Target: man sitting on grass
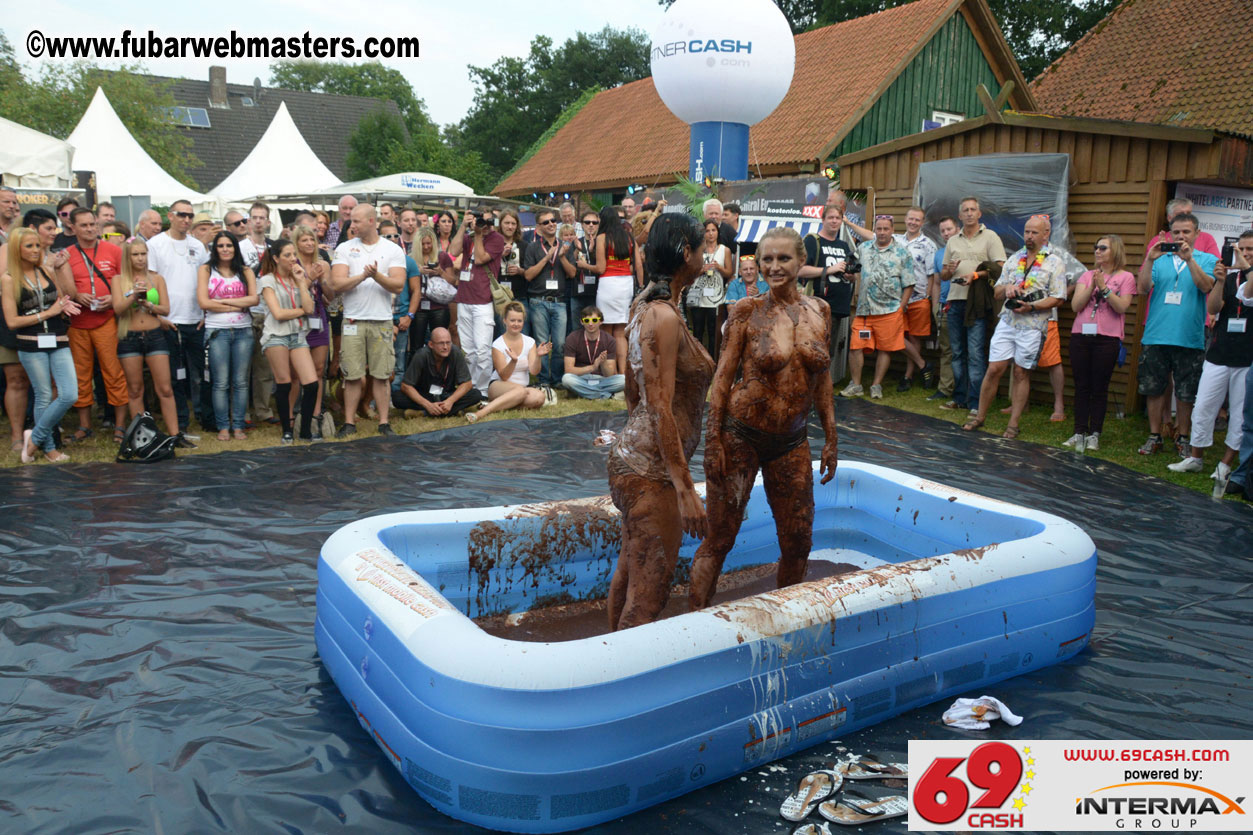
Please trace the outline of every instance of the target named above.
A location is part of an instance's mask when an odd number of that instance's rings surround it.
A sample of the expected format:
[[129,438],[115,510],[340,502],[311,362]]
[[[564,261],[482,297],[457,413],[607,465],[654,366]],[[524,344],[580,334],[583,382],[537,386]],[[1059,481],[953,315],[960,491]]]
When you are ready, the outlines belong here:
[[457,414],[483,400],[481,393],[473,387],[468,362],[464,353],[460,348],[453,346],[450,331],[442,327],[433,329],[428,344],[414,354],[405,371],[399,390],[393,396],[393,404],[397,409],[425,411],[429,416],[438,418]]
[[601,330],[603,315],[600,309],[593,304],[583,308],[580,314],[582,329],[573,332],[565,339],[564,354],[564,374],[561,381],[563,387],[580,397],[588,399],[623,399],[621,393],[625,387],[625,376],[617,370],[614,339]]

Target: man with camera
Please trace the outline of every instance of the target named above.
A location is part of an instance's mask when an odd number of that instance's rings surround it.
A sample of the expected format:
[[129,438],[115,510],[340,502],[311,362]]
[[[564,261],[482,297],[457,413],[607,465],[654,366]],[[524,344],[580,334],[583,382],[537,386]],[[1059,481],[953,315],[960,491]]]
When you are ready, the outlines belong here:
[[489,207],[465,212],[461,232],[450,243],[448,254],[455,259],[462,255],[461,270],[457,290],[457,327],[461,345],[469,363],[474,387],[486,396],[492,372],[491,345],[495,320],[490,279],[499,276],[505,239],[495,228],[494,214]]
[[1142,296],[1152,290],[1152,297],[1141,341],[1143,347],[1137,374],[1138,392],[1147,398],[1150,436],[1137,452],[1146,456],[1162,449],[1161,429],[1169,379],[1173,375],[1177,408],[1177,434],[1175,444],[1181,458],[1188,457],[1192,407],[1198,391],[1204,360],[1205,338],[1206,296],[1213,287],[1218,259],[1213,255],[1197,250],[1194,245],[1199,231],[1199,220],[1190,212],[1180,212],[1171,220],[1169,239],[1158,240],[1148,250],[1138,276],[1138,292]]
[[963,430],[972,431],[983,425],[992,401],[996,395],[1001,378],[1012,362],[1014,366],[1011,388],[1011,416],[1003,437],[1016,438],[1019,432],[1019,420],[1026,406],[1030,383],[1030,372],[1038,364],[1052,310],[1062,304],[1067,295],[1064,260],[1049,250],[1051,223],[1047,215],[1034,215],[1027,221],[1024,231],[1024,246],[1005,261],[1001,274],[994,287],[994,297],[1005,302],[989,347],[989,364],[981,386],[977,414],[963,425]]

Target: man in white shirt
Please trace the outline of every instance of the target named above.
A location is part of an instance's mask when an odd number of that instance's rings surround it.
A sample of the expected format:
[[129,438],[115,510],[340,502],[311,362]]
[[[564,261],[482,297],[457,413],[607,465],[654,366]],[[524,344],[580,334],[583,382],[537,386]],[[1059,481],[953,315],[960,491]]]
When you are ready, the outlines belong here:
[[390,390],[389,381],[395,365],[392,318],[394,295],[403,289],[406,279],[405,253],[396,244],[378,236],[378,215],[371,204],[356,205],[351,214],[353,238],[336,246],[331,273],[331,287],[338,294],[343,294],[343,317],[340,366],[344,376],[345,422],[336,437],[345,437],[356,433],[356,413],[364,391],[364,377],[369,376],[379,419],[379,435],[394,435],[389,425]]
[[908,210],[905,217],[906,233],[894,235],[895,239],[905,247],[914,264],[915,287],[912,299],[905,313],[906,342],[913,349],[912,353],[907,350],[906,370],[897,390],[901,392],[910,390],[916,369],[922,369],[924,385],[934,372],[934,367],[921,361],[922,338],[932,335],[932,307],[938,304],[939,292],[939,282],[934,263],[937,245],[921,231],[925,220],[925,212],[921,207],[914,205]]
[[168,318],[176,327],[164,332],[170,352],[171,373],[180,433],[189,442],[197,438],[188,434],[192,410],[203,428],[216,426],[212,404],[211,384],[206,378],[203,314],[197,300],[197,279],[199,266],[207,262],[207,251],[202,243],[188,234],[194,215],[191,204],[185,200],[177,200],[171,206],[169,212],[170,229],[148,240],[149,268],[165,278],[170,304]]

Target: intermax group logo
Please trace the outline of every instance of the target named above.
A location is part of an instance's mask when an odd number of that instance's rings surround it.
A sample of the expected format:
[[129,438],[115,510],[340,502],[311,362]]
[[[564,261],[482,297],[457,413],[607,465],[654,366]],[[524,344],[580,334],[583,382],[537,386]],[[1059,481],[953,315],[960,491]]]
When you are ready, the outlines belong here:
[[[1152,829],[1190,830],[1198,828],[1203,818],[1229,815],[1246,816],[1243,807],[1244,796],[1231,797],[1216,790],[1189,782],[1163,780],[1119,783],[1095,789],[1075,801],[1075,815],[1089,819],[1101,819],[1119,829],[1141,830]],[[1232,829],[1244,829],[1243,824],[1232,824]]]

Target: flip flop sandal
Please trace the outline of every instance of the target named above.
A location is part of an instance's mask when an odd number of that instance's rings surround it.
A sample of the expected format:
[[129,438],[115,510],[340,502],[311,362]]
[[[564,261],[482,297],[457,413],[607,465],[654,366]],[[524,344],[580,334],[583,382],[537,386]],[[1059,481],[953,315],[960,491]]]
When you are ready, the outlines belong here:
[[70,437],[66,439],[66,443],[80,443],[94,437],[94,431],[91,427],[86,429],[79,427]]
[[961,426],[962,431],[966,431],[968,432],[977,430],[984,425],[985,421],[977,418],[970,418],[966,423]]
[[1018,439],[1020,432],[1020,427],[1016,426],[1008,426],[1005,430],[1002,436],[1005,439]]
[[125,437],[125,430],[119,428],[115,428],[113,434],[113,442],[120,445],[124,441]]
[[784,819],[795,822],[803,821],[818,804],[830,797],[841,788],[844,778],[839,772],[830,770],[818,770],[801,778],[795,791],[786,798],[781,805],[780,814]]
[[844,778],[850,780],[891,779],[908,779],[908,764],[896,762],[883,762],[875,755],[868,754],[841,767]]
[[831,831],[826,822],[820,822],[816,823],[807,823],[798,827],[793,831],[792,835],[831,835]]
[[829,801],[819,804],[818,811],[821,816],[834,823],[847,826],[857,826],[868,823],[906,815],[908,811],[908,801],[904,796],[894,795],[881,798],[874,798],[847,788],[839,801]]

